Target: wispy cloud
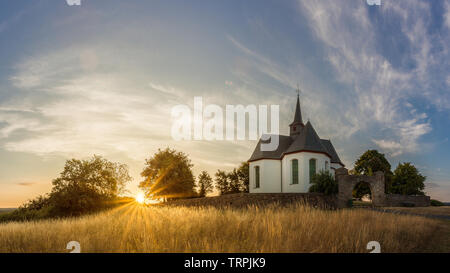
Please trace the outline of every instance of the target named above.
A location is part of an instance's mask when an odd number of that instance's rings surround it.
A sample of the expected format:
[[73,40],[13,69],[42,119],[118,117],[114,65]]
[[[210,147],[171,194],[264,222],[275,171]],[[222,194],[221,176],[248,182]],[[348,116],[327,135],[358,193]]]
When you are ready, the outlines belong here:
[[380,128],[383,132],[385,138],[373,140],[380,148],[389,152],[394,156],[400,155],[406,152],[416,152],[421,137],[432,130],[429,120],[417,111],[404,113],[403,108],[404,102],[415,96],[424,96],[423,92],[414,86],[414,82],[421,81],[423,87],[430,79],[429,68],[433,63],[433,56],[430,49],[431,43],[425,27],[427,18],[430,14],[428,5],[420,2],[397,3],[399,1],[386,1],[382,6],[383,16],[393,16],[401,22],[403,33],[408,37],[412,50],[411,58],[415,61],[416,65],[414,69],[406,70],[397,68],[379,51],[376,32],[377,26],[369,18],[368,7],[364,2],[320,1],[300,1],[301,11],[308,19],[315,34],[324,44],[330,64],[334,67],[338,78],[351,88],[347,91],[354,93],[358,103],[349,105],[348,116],[358,116],[359,124],[365,124],[360,129]]
[[17,183],[17,185],[28,187],[32,186],[37,183],[31,182],[19,182],[21,183]]

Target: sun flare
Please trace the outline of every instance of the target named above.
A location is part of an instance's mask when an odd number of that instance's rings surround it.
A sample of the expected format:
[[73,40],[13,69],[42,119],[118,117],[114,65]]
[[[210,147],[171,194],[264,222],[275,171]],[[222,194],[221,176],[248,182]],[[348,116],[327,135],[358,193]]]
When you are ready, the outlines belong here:
[[138,203],[143,204],[145,203],[145,197],[144,193],[141,192],[137,194],[135,198],[135,199]]

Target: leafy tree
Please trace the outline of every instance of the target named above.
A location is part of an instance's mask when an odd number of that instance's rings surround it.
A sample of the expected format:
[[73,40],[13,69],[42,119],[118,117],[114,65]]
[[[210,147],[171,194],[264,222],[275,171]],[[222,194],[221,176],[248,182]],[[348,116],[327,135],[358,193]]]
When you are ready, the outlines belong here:
[[78,215],[101,208],[107,201],[116,198],[119,194],[124,192],[126,184],[132,180],[128,173],[128,167],[125,165],[111,162],[99,156],[94,156],[88,160],[76,160],[78,159],[67,160],[63,171],[58,178],[54,179],[52,183],[53,187],[48,201],[53,208],[55,214],[62,215]]
[[312,184],[309,190],[310,192],[314,192],[323,193],[327,195],[330,195],[338,193],[338,184],[337,182],[329,171],[323,171],[323,170],[318,173],[313,175],[311,182]]
[[216,187],[220,194],[220,195],[227,194],[230,190],[229,182],[227,173],[224,171],[218,170],[215,175],[215,177]]
[[212,179],[209,174],[205,171],[202,171],[198,178],[198,182],[199,196],[202,197],[206,196],[206,194],[211,192],[213,189],[213,183]]
[[391,192],[396,194],[411,195],[424,195],[423,189],[425,188],[424,182],[427,178],[425,176],[421,175],[415,166],[408,162],[409,163],[403,163],[398,165],[394,172],[394,175],[392,181]]
[[229,188],[228,193],[237,193],[241,192],[241,184],[239,178],[238,172],[236,168],[235,169],[227,174],[229,183]]
[[53,186],[50,193],[28,201],[6,217],[0,217],[0,221],[17,221],[39,219],[55,217],[75,216],[95,211],[116,205],[119,199],[118,195],[124,192],[126,184],[132,180],[128,173],[128,167],[125,165],[111,162],[99,156],[94,155],[91,159],[83,160],[72,159],[66,161],[64,168],[59,177],[52,181]]
[[53,187],[52,192],[58,192],[70,188],[88,188],[99,195],[107,197],[115,197],[124,191],[126,184],[133,179],[129,176],[127,165],[111,162],[99,156],[94,155],[90,160],[80,160],[74,159],[66,161],[66,162],[63,172],[60,173],[60,176],[52,181]]
[[360,199],[361,198],[366,195],[369,195],[371,198],[371,193],[370,188],[367,183],[358,183],[355,187],[352,192],[353,197]]
[[361,199],[363,196],[368,195],[371,197],[371,192],[370,188],[368,184],[364,182],[361,182],[356,185],[352,192],[352,196],[356,198]]
[[246,162],[242,162],[238,168],[234,168],[231,172],[227,172],[218,170],[215,175],[216,187],[218,191],[219,191],[221,195],[226,194],[236,193],[243,192],[248,192],[249,188],[249,164]]
[[241,186],[241,191],[245,192],[249,192],[249,163],[247,162],[242,162],[237,171],[237,172]]
[[44,194],[46,195],[40,195],[34,199],[30,200],[29,200],[18,208],[20,210],[39,210],[50,205],[50,198],[49,194]]
[[187,155],[169,148],[163,150],[159,149],[151,158],[146,160],[145,167],[141,174],[144,179],[140,184],[139,187],[149,196],[161,197],[167,199],[189,197],[195,196],[194,186],[195,188],[195,179],[192,172],[193,165]]
[[[368,150],[355,162],[354,167],[353,173],[361,175],[367,175],[371,176],[378,171],[382,171],[385,176],[385,191],[390,192],[390,186],[392,182],[392,175],[391,166],[385,157],[385,155],[380,153],[376,150]],[[367,187],[362,186],[357,189],[356,196],[362,196],[368,193],[367,191]]]

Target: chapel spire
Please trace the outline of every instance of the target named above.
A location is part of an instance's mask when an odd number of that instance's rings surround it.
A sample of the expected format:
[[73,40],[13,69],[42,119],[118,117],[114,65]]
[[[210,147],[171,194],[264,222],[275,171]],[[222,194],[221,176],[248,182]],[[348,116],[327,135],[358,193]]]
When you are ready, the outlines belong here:
[[304,127],[304,126],[301,113],[300,100],[299,98],[300,90],[297,84],[297,99],[296,108],[294,116],[294,121],[289,125],[290,127],[290,136],[297,135],[300,133],[300,129]]

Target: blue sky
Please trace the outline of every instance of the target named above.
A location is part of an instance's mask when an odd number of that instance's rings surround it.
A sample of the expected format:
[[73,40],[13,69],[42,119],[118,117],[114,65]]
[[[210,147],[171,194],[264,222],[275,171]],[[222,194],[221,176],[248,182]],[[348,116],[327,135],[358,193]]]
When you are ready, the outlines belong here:
[[195,174],[205,169],[212,174],[218,169],[230,169],[249,158],[255,145],[255,141],[173,141],[170,134],[170,109],[177,104],[192,104],[194,96],[202,96],[205,104],[280,104],[280,132],[286,134],[294,112],[296,84],[300,82],[303,117],[310,120],[321,138],[330,138],[347,167],[351,168],[354,161],[367,149],[377,149],[386,154],[394,169],[399,162],[413,162],[427,178],[427,194],[442,200],[450,201],[450,146],[448,138],[450,130],[450,1],[382,0],[382,6],[368,6],[364,0],[270,1],[105,1],[82,0],[82,6],[68,6],[64,0],[36,1],[1,1],[0,9],[0,207],[13,207],[34,196],[51,190],[51,182],[62,170],[65,160],[74,157],[83,158],[96,154],[128,164],[134,180],[128,189],[136,191],[144,161],[160,148],[169,146],[188,153],[193,161]]

